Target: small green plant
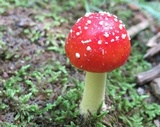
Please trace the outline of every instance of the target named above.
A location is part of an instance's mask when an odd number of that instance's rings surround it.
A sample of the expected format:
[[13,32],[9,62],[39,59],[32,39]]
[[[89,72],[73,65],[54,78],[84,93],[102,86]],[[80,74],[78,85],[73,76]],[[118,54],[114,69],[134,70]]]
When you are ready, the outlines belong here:
[[65,52],[64,51],[64,47],[65,41],[64,43],[65,36],[61,33],[56,33],[58,34],[52,33],[47,33],[47,40],[46,44],[47,42],[47,46],[46,50],[50,51],[54,51],[60,53],[60,54],[64,54]]

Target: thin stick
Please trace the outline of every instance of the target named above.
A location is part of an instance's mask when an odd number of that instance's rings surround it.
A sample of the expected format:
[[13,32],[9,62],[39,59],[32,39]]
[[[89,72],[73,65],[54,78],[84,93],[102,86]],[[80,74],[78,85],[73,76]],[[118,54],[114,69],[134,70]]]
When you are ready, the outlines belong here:
[[148,71],[144,72],[141,73],[136,76],[137,81],[139,84],[143,84],[150,81],[159,76],[160,76],[160,64],[156,66],[155,67]]

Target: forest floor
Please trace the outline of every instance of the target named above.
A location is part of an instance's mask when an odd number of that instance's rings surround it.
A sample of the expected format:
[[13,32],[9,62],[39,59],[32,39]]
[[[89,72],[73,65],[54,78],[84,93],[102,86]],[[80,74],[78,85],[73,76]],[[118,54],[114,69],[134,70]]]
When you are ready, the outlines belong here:
[[[140,5],[144,4],[149,7],[150,7],[149,3],[130,3],[123,1],[117,1],[109,2],[101,0],[98,2],[95,1],[91,4],[84,0],[83,2],[79,0],[71,1],[67,1],[63,0],[59,2],[54,0],[52,1],[46,0],[40,1],[34,0],[30,2],[27,0],[22,1],[14,0],[10,2],[6,1],[0,1],[0,87],[0,126],[5,127],[76,127],[99,127],[103,126],[114,127],[160,127],[160,100],[158,99],[160,95],[155,95],[154,91],[151,85],[156,77],[146,82],[139,83],[136,79],[136,77],[139,73],[147,71],[160,64],[160,56],[159,49],[154,55],[148,55],[145,59],[144,57],[148,51],[148,49],[156,45],[158,46],[158,36],[155,41],[154,45],[150,46],[147,45],[150,39],[156,36],[160,31],[160,27],[159,20],[151,14]],[[83,92],[85,72],[79,70],[72,66],[66,56],[64,48],[66,38],[71,28],[75,22],[88,11],[94,12],[101,11],[106,11],[115,14],[123,21],[127,28],[132,39],[131,41],[132,47],[131,55],[127,63],[122,67],[107,74],[106,103],[112,108],[107,111],[102,113],[93,114],[86,120],[79,113],[79,104]],[[138,28],[136,24],[140,24]]]

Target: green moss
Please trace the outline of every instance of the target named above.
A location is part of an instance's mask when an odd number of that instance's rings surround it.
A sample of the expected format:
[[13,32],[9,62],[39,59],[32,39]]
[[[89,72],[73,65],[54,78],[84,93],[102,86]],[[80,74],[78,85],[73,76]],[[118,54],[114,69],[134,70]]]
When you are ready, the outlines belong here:
[[[37,10],[32,15],[33,20],[43,26],[41,30],[36,27],[37,26],[23,28],[21,35],[28,40],[29,44],[34,44],[39,46],[42,48],[36,50],[36,54],[32,56],[28,55],[23,60],[22,56],[12,57],[15,55],[21,55],[17,49],[12,50],[2,38],[4,38],[4,32],[8,29],[4,24],[0,29],[0,50],[1,61],[7,64],[9,62],[14,62],[19,59],[25,62],[22,67],[18,67],[14,70],[8,70],[8,77],[0,76],[0,119],[4,120],[0,122],[0,126],[13,127],[25,127],[29,126],[33,127],[46,126],[83,127],[87,126],[98,127],[107,126],[111,127],[115,125],[119,127],[154,127],[154,119],[159,119],[160,113],[160,106],[155,103],[147,103],[145,100],[151,95],[138,95],[135,86],[136,85],[135,76],[137,73],[142,72],[151,68],[151,65],[143,59],[143,56],[146,51],[146,47],[137,41],[132,42],[132,50],[130,58],[124,66],[107,74],[106,91],[109,97],[105,99],[107,103],[111,108],[105,112],[101,112],[99,111],[85,119],[79,113],[79,105],[83,92],[84,82],[79,80],[74,74],[76,70],[72,67],[68,66],[68,60],[66,63],[54,60],[58,54],[59,59],[64,59],[64,45],[66,33],[64,31],[68,31],[71,26],[63,27],[67,24],[72,24],[68,22],[76,20],[73,18],[80,15],[85,12],[83,4],[80,0],[72,1],[68,1],[62,0],[62,2],[45,0],[41,1],[33,1],[31,2],[27,0],[22,1],[18,0],[7,1],[1,0],[0,3],[0,12],[3,16],[7,11],[17,7],[30,8]],[[113,7],[118,7],[117,2],[122,2],[119,0],[108,3],[105,1],[108,8],[95,0],[94,0],[92,5],[86,6],[89,10],[96,11],[101,8],[113,11]],[[123,11],[118,14],[123,15],[124,20],[131,16],[131,12],[126,13]],[[82,13],[74,13],[74,17],[73,16],[72,11],[81,5]],[[67,11],[71,16],[69,17],[63,17]],[[39,42],[40,39],[44,40],[41,46]],[[0,72],[2,75],[5,69],[4,67]],[[43,57],[38,57],[44,54],[42,53],[48,53]],[[12,117],[6,117],[12,113],[13,113]],[[41,11],[42,9],[46,10],[41,13]],[[32,60],[37,58],[38,60],[34,61]],[[50,57],[51,51],[53,56]],[[38,58],[44,59],[45,56],[45,61]],[[75,73],[81,73],[80,71]]]

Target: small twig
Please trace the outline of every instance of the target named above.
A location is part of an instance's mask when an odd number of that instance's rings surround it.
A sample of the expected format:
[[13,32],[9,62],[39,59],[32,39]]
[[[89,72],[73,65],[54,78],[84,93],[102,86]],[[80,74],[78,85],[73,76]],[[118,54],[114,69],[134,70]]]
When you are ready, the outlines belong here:
[[144,72],[141,73],[136,76],[137,81],[139,84],[143,84],[144,83],[152,80],[160,75],[160,64],[156,66],[155,67],[148,71]]
[[160,43],[155,46],[149,49],[148,50],[146,54],[145,53],[144,58],[150,57],[158,53],[159,51],[160,53]]
[[131,37],[132,38],[141,31],[147,28],[148,26],[149,28],[150,22],[149,24],[149,20],[145,20],[136,25],[131,27],[127,30],[129,34]]
[[157,45],[157,39],[160,38],[160,32],[154,36],[150,39],[149,40],[147,44],[145,44],[149,47],[153,47]]

